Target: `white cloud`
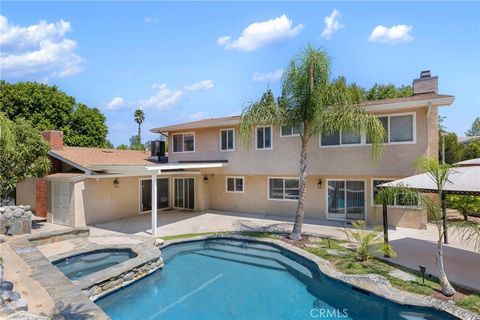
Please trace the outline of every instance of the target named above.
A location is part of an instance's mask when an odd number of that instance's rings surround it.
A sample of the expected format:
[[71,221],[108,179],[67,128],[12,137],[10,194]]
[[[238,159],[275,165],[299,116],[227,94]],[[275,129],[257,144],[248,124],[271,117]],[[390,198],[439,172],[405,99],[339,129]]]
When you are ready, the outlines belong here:
[[124,98],[120,97],[114,97],[107,105],[106,109],[109,110],[113,110],[117,109],[125,104],[125,102]]
[[229,36],[223,36],[217,39],[217,44],[220,46],[228,50],[233,49],[249,52],[279,41],[289,38],[294,37],[303,29],[303,25],[299,24],[293,27],[293,23],[285,14],[281,16],[267,21],[253,23],[244,29],[240,37],[234,40]]
[[167,109],[179,103],[185,94],[190,91],[208,90],[214,87],[214,82],[211,80],[204,80],[202,81],[185,86],[183,89],[172,90],[168,88],[167,84],[155,84],[151,87],[157,91],[154,95],[146,99],[138,101],[136,105],[143,109],[148,108],[155,108],[161,110]]
[[159,19],[157,18],[149,17],[145,17],[144,20],[145,23],[155,23],[159,22]]
[[373,42],[388,43],[393,44],[395,43],[410,42],[414,40],[413,36],[409,34],[413,27],[414,26],[400,25],[392,26],[390,29],[382,25],[379,25],[374,28],[369,38],[369,41]]
[[330,39],[333,33],[344,27],[339,21],[340,13],[337,9],[334,9],[330,15],[324,18],[325,26],[321,34],[321,36],[327,39]]
[[275,71],[262,73],[256,72],[253,74],[252,81],[256,81],[257,82],[261,81],[274,82],[280,80],[283,74],[284,70],[282,69],[276,69]]
[[214,81],[212,80],[205,80],[198,82],[187,86],[186,85],[185,90],[189,91],[208,90],[213,88],[214,86]]
[[71,31],[71,27],[69,22],[62,20],[52,23],[48,23],[43,20],[37,24],[26,27],[11,25],[5,16],[0,15],[0,45],[2,49],[0,55],[0,65],[3,74],[7,76],[18,77],[33,76],[45,78],[59,78],[71,76],[82,71],[82,67],[84,60],[74,52],[77,46],[76,42],[65,37],[66,33]]
[[153,107],[162,110],[170,107],[176,104],[181,98],[183,94],[182,90],[177,90],[173,91],[168,88],[166,84],[161,84],[159,85],[155,84],[151,87],[156,90],[157,90],[156,94],[144,100],[139,100],[138,104],[140,108],[148,108]]

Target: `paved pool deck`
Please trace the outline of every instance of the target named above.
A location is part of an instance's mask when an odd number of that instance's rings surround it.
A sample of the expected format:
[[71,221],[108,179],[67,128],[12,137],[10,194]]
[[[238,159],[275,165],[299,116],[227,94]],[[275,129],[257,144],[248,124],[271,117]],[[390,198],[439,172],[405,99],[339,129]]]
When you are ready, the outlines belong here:
[[[162,237],[181,234],[224,231],[256,231],[263,230],[281,232],[290,232],[293,225],[292,220],[283,217],[266,214],[236,213],[212,210],[200,212],[169,210],[159,212],[157,216],[157,236]],[[420,230],[403,228],[389,229],[389,236],[390,242],[398,256],[389,260],[400,265],[417,270],[419,265],[425,266],[429,274],[436,274],[434,259],[437,236],[437,230],[435,225],[429,224],[426,230]],[[480,254],[475,252],[472,245],[464,244],[456,237],[450,235],[450,243],[444,248],[444,262],[448,277],[454,283],[480,292],[480,278],[478,274],[478,268],[480,264]],[[151,214],[146,214],[127,219],[122,219],[95,225],[91,227],[91,235],[117,234],[121,233],[141,235],[151,235]],[[305,219],[303,228],[304,232],[328,236],[339,239],[347,239],[341,228],[350,227],[339,222],[324,220]]]

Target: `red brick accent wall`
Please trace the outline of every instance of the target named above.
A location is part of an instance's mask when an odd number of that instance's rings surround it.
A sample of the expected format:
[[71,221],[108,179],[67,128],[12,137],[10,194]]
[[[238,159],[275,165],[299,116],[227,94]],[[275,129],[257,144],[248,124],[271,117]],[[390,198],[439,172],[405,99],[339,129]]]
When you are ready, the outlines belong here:
[[42,179],[37,179],[36,182],[36,215],[40,217],[47,217],[47,199],[48,193],[47,184],[46,180]]
[[59,131],[49,130],[50,131],[45,131],[41,133],[44,138],[50,145],[50,149],[53,150],[59,150],[63,149],[63,132]]

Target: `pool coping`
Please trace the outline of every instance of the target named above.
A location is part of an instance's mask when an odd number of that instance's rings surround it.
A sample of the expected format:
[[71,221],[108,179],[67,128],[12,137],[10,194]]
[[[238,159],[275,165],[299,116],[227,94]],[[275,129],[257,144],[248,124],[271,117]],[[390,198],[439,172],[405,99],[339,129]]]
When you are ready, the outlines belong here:
[[[27,264],[31,271],[30,277],[39,283],[47,292],[50,297],[53,301],[56,309],[55,314],[50,318],[55,319],[75,319],[76,317],[84,319],[93,319],[106,320],[111,318],[107,314],[84,294],[79,286],[70,281],[58,268],[54,266],[46,256],[36,248],[39,244],[34,241],[41,237],[33,236],[28,236],[10,241],[9,245],[16,254]],[[63,233],[55,231],[43,234],[41,238],[46,239],[50,234],[54,237],[67,235],[67,237],[76,233],[73,229],[68,229]],[[86,233],[82,229],[81,234]]]
[[234,234],[230,235],[226,234],[221,234],[217,235],[213,234],[194,237],[170,240],[165,241],[160,247],[161,250],[171,245],[188,242],[217,239],[240,240],[255,242],[273,245],[289,251],[315,263],[321,273],[328,277],[345,283],[361,290],[364,290],[380,297],[401,305],[406,305],[431,308],[440,311],[444,312],[459,319],[468,320],[480,320],[480,316],[448,302],[437,299],[433,297],[403,291],[393,287],[388,279],[378,274],[352,275],[345,274],[335,269],[328,260],[321,258],[293,245],[280,240],[267,238],[260,238]]

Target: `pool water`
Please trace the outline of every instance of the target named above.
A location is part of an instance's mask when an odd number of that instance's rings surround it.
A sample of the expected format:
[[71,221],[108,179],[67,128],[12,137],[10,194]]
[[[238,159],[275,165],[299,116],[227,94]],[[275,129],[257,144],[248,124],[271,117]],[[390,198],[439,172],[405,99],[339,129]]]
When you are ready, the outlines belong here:
[[322,274],[311,261],[280,248],[255,242],[248,242],[232,240],[208,240],[172,245],[162,250],[165,263],[164,268],[130,285],[112,293],[95,302],[114,320],[131,319],[249,319],[341,319],[396,320],[434,319],[438,320],[451,319],[447,314],[425,308],[402,306],[363,291],[353,290],[351,286],[329,278]]
[[106,249],[104,250],[99,250],[88,252],[55,261],[52,263],[59,269],[71,280],[76,280],[88,275],[105,269],[128,260],[137,256],[131,249]]

